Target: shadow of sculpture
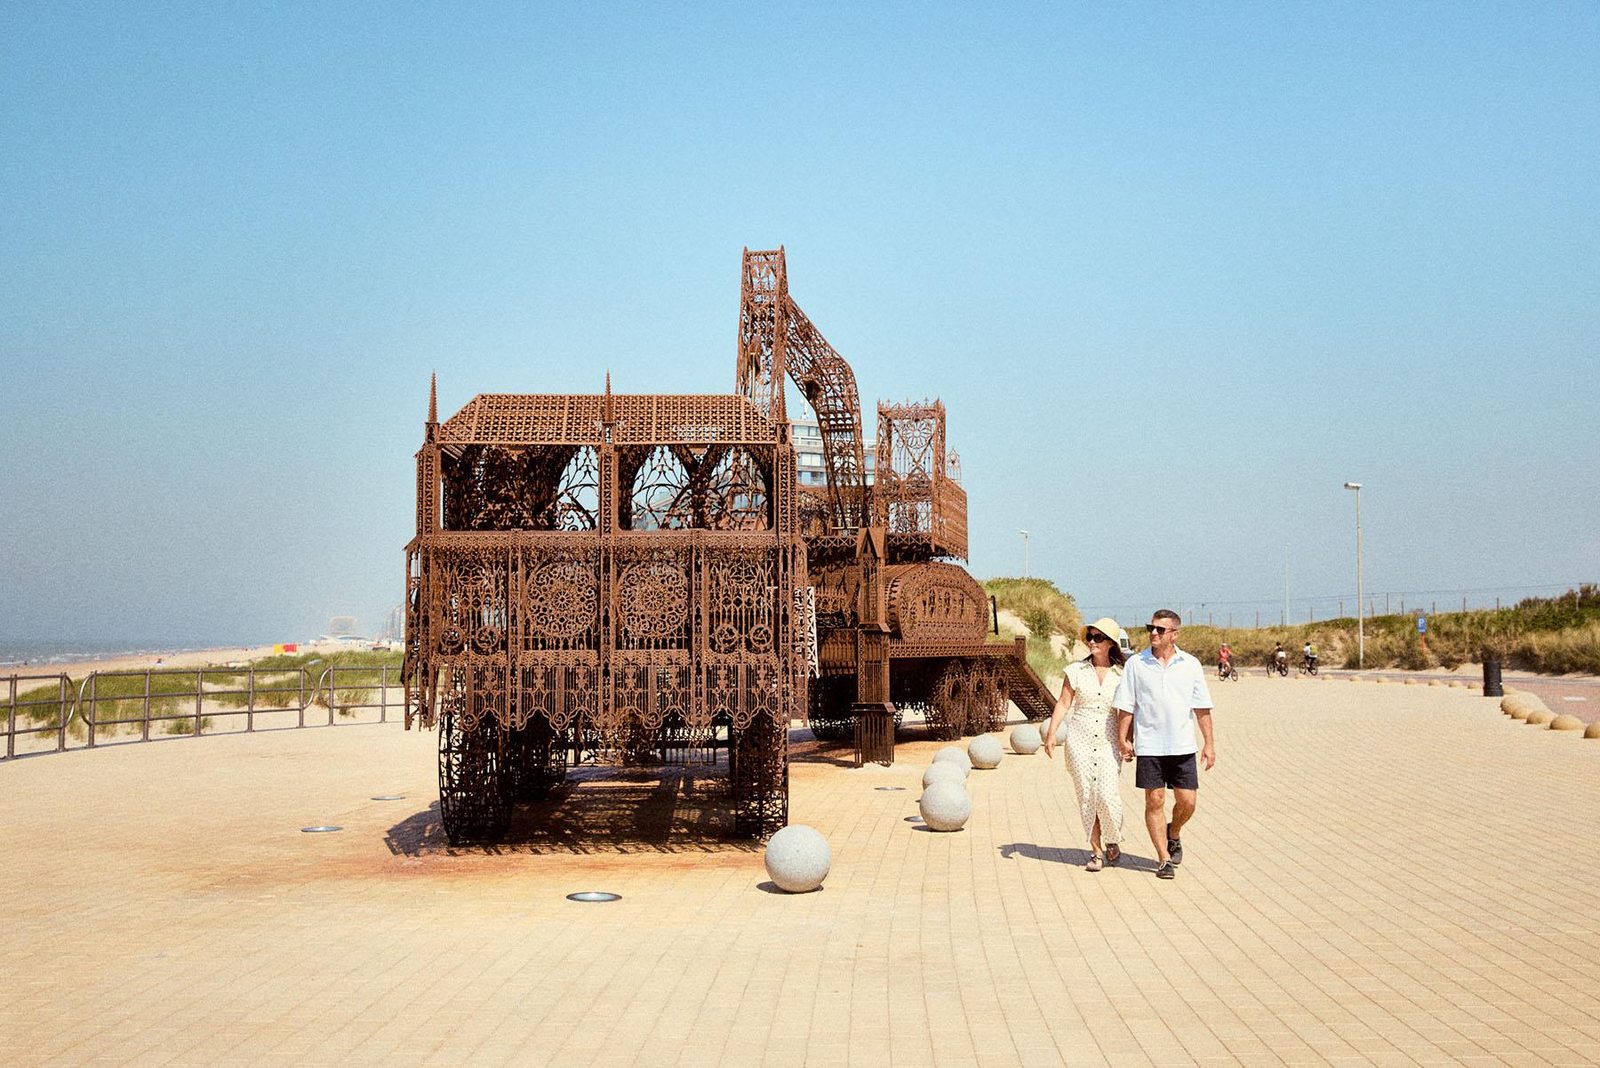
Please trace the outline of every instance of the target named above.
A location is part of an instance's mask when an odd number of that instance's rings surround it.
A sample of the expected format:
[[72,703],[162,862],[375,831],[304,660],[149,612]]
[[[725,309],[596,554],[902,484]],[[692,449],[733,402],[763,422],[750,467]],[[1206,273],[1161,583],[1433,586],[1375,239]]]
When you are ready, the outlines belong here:
[[531,854],[559,853],[586,854],[760,852],[761,844],[733,837],[733,814],[728,804],[729,789],[725,763],[716,775],[710,766],[674,766],[645,770],[609,767],[585,767],[573,770],[548,800],[518,803],[504,838],[495,843],[451,845],[445,835],[437,802],[388,829],[385,840],[391,854],[409,856]]

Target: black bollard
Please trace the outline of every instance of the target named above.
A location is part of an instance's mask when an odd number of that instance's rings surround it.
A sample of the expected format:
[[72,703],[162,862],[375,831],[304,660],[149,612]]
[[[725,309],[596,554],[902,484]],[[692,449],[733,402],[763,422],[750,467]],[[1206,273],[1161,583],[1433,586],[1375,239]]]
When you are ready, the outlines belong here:
[[1487,697],[1500,697],[1504,695],[1502,684],[1502,665],[1498,659],[1486,659],[1483,664],[1483,695]]

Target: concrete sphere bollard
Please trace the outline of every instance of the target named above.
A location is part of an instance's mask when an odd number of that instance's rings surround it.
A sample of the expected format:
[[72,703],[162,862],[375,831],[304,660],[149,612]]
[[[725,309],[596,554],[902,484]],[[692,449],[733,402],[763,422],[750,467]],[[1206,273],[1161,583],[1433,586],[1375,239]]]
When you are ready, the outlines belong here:
[[773,883],[788,893],[804,893],[816,890],[821,886],[831,867],[831,853],[825,838],[811,826],[794,824],[781,829],[769,840],[764,857],[765,868]]
[[957,746],[944,746],[934,756],[934,762],[947,761],[955,762],[969,772],[972,767],[972,763],[965,749]]
[[953,782],[959,785],[963,784],[969,773],[966,769],[952,761],[935,761],[925,771],[922,777],[922,786],[926,788],[938,782]]
[[1501,708],[1506,714],[1518,719],[1526,719],[1527,715],[1544,707],[1542,701],[1530,694],[1521,691],[1504,697],[1501,702]]
[[1600,738],[1600,720],[1590,723],[1584,732],[1584,739],[1593,739]]
[[1539,709],[1529,713],[1526,719],[1526,724],[1531,725],[1542,726],[1550,723],[1556,718],[1554,713],[1546,709]]
[[1569,714],[1562,714],[1554,716],[1549,725],[1549,729],[1560,731],[1573,731],[1586,729],[1583,721],[1577,717]]
[[1014,728],[1010,733],[1009,739],[1012,750],[1020,755],[1030,755],[1038,751],[1042,744],[1039,727],[1032,724],[1023,724]]
[[1390,681],[1385,677],[1381,676],[1377,676],[1372,679],[1373,683],[1382,684],[1386,684]]
[[1065,719],[1057,730],[1055,737],[1055,742],[1059,745],[1065,745],[1068,740],[1068,725]]
[[936,782],[925,789],[919,803],[919,808],[924,824],[932,830],[944,832],[961,830],[971,814],[971,800],[962,784],[957,782]]
[[969,743],[968,752],[974,768],[982,770],[992,770],[998,766],[1003,756],[1003,750],[999,740],[991,735],[982,735],[975,738]]

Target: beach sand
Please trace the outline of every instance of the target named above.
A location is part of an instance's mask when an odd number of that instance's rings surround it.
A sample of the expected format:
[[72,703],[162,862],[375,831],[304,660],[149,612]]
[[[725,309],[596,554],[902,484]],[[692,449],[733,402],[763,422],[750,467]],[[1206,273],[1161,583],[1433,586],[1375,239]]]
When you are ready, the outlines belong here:
[[[62,672],[76,680],[92,672],[137,671],[153,668],[164,669],[193,668],[238,663],[248,663],[277,655],[273,645],[225,646],[203,649],[165,652],[158,651],[120,656],[93,658],[46,664],[17,665],[5,670],[2,674],[35,675],[55,675]],[[367,648],[364,643],[356,644],[334,641],[318,641],[296,644],[297,653],[328,653],[342,650]]]

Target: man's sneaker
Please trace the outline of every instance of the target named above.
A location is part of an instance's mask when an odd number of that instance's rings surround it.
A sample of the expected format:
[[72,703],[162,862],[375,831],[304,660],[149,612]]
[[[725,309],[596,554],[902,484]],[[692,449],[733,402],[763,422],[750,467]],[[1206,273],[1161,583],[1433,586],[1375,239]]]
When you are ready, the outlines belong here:
[[1167,879],[1171,879],[1175,878],[1175,869],[1172,860],[1169,859],[1167,862],[1163,863],[1157,868],[1155,873],[1158,878]]
[[1182,862],[1183,848],[1180,840],[1168,836],[1167,845],[1172,865],[1180,865]]

